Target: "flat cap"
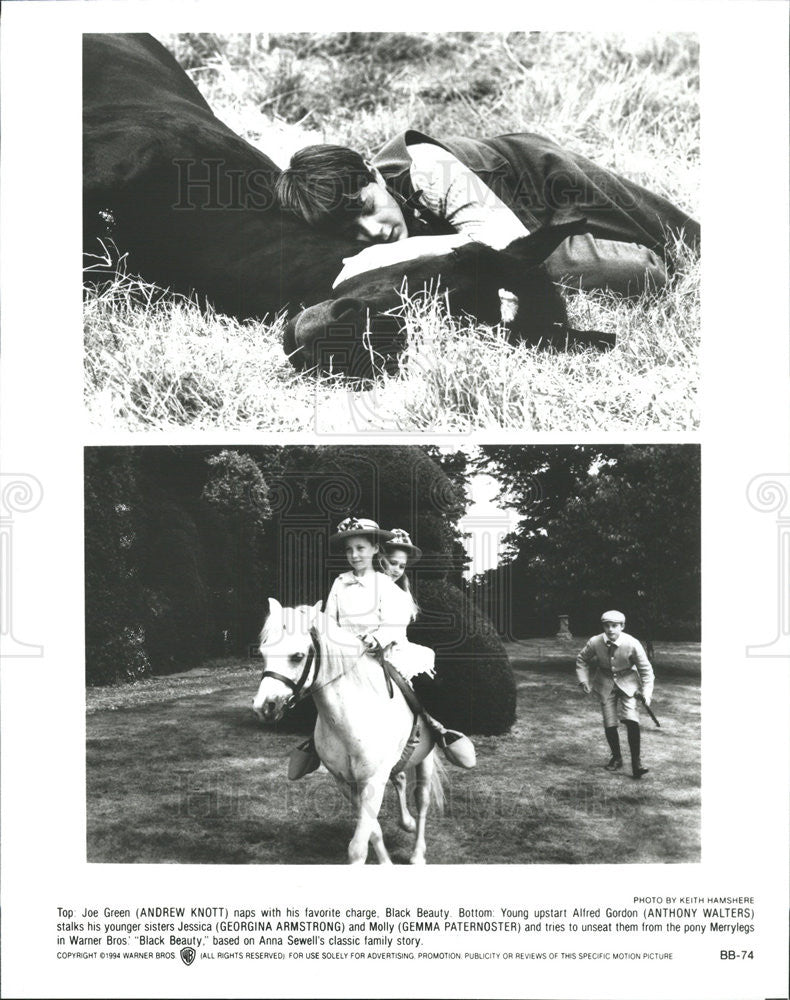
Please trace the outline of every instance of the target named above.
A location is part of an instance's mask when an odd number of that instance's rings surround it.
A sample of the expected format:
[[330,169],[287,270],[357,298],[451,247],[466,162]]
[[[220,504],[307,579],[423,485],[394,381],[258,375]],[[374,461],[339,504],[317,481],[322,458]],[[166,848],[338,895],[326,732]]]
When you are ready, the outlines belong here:
[[615,610],[611,610],[602,614],[601,619],[602,622],[612,622],[621,624],[625,624],[625,617],[623,613]]

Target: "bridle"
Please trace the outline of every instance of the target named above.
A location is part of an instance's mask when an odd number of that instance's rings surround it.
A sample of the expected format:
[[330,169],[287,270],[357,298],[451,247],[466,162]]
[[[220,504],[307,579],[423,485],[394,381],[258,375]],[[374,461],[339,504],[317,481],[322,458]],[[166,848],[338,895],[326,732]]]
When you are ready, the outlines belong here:
[[276,671],[270,670],[263,670],[261,677],[261,683],[266,676],[280,681],[290,688],[292,693],[285,706],[286,710],[292,707],[300,700],[307,695],[310,685],[308,681],[313,671],[313,682],[317,678],[321,665],[321,647],[317,628],[313,625],[310,630],[311,647],[307,654],[301,675],[296,681]]

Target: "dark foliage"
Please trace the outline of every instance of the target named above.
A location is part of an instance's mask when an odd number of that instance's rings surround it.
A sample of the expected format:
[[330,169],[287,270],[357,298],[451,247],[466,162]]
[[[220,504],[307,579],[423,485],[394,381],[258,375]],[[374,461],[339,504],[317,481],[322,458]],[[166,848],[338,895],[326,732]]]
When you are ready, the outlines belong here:
[[466,501],[455,472],[450,477],[435,460],[418,447],[341,446],[320,448],[248,449],[266,471],[273,498],[273,513],[268,540],[276,571],[275,590],[269,593],[285,605],[310,604],[327,595],[334,576],[348,568],[342,553],[329,550],[328,539],[342,519],[351,514],[374,519],[384,528],[402,527],[409,531],[423,550],[423,557],[412,572],[415,579],[444,579],[448,573],[459,573],[464,564],[455,547],[459,539],[457,523],[465,511]]
[[118,679],[133,680],[150,673],[150,665],[144,641],[145,605],[138,563],[140,499],[137,487],[135,453],[133,449],[107,449],[105,455],[95,449],[87,449],[85,456],[85,626],[87,678],[90,683],[108,683]]
[[[441,719],[451,727],[482,733],[504,732],[514,720],[515,690],[506,655],[492,625],[448,579],[460,580],[464,562],[458,524],[465,511],[466,464],[463,456],[413,447],[301,447],[200,448],[88,449],[86,453],[86,550],[88,614],[88,682],[95,683],[184,669],[217,654],[254,652],[269,595],[286,605],[311,604],[326,596],[334,576],[347,568],[343,555],[328,549],[328,537],[348,513],[372,517],[385,527],[406,527],[423,550],[423,558],[410,570],[422,609],[413,639],[437,649],[437,680],[426,696]],[[308,729],[315,719],[312,704],[307,700],[287,719],[286,728]]]
[[271,588],[272,566],[263,543],[268,523],[267,488],[259,467],[248,456],[202,448],[147,448],[86,449],[86,675],[89,683],[101,683],[182,669],[210,656],[248,652],[261,626],[264,591]]
[[490,467],[501,480],[522,520],[512,539],[516,552],[510,564],[489,572],[473,591],[503,634],[517,636],[556,634],[559,613],[569,613],[572,632],[586,636],[598,630],[600,612],[613,607],[626,612],[628,630],[647,638],[699,639],[700,623],[700,455],[697,446],[550,446],[532,449],[486,448],[482,468]]
[[415,686],[427,709],[447,726],[472,734],[496,734],[506,732],[515,721],[516,703],[515,681],[503,646],[491,622],[455,587],[443,581],[427,581],[420,585],[417,595],[421,610],[418,620],[409,629],[409,639],[435,649],[436,655],[436,679],[432,681],[415,680]]

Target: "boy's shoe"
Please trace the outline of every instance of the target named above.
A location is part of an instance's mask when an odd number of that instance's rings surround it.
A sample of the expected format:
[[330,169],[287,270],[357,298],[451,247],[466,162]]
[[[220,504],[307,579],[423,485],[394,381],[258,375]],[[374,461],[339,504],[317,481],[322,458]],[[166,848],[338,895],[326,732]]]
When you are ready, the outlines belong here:
[[465,734],[452,730],[446,729],[441,733],[437,735],[437,742],[449,763],[468,769],[474,768],[476,764],[476,752],[472,742]]
[[605,766],[605,769],[611,771],[616,771],[622,769],[623,765],[622,757],[613,755]]
[[288,780],[297,780],[314,771],[320,766],[321,762],[316,752],[313,738],[312,736],[292,750],[289,758],[288,775]]
[[641,779],[643,775],[648,773],[649,769],[641,764],[641,760],[637,759],[638,760],[632,761],[632,774],[635,779]]

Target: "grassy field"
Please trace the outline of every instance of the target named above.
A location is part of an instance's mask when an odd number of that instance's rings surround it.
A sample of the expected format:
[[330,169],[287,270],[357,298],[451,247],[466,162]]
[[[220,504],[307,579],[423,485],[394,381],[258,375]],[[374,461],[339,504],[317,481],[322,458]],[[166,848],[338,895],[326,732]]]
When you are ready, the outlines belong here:
[[[650,429],[687,430],[698,427],[699,258],[683,248],[671,248],[678,269],[667,289],[628,302],[603,294],[568,294],[571,320],[576,327],[617,332],[617,347],[603,356],[591,351],[551,352],[507,344],[502,330],[448,321],[434,303],[409,313],[407,347],[398,370],[383,377],[374,391],[350,392],[347,380],[296,375],[281,351],[282,320],[272,317],[242,324],[221,315],[203,315],[190,301],[157,296],[157,290],[123,276],[103,293],[87,292],[85,308],[86,405],[92,422],[108,428],[148,429],[177,427],[273,430],[466,430],[499,427],[539,430]],[[411,126],[438,137],[532,130],[541,132],[666,196],[691,213],[696,214],[699,154],[698,47],[694,36],[610,36],[537,32],[504,34],[172,35],[160,39],[173,50],[221,118],[283,166],[295,149],[312,142],[345,142],[371,155],[394,133]]]
[[[261,667],[254,661],[218,661],[184,674],[122,686],[87,689],[87,858],[92,862],[291,864],[343,864],[353,825],[345,802],[324,769],[298,782],[286,781],[286,759],[298,736],[286,727],[268,728],[258,723],[249,707]],[[475,737],[479,765],[471,773],[449,767],[445,815],[431,814],[428,826],[428,862],[435,864],[516,864],[692,862],[699,860],[700,782],[699,645],[657,643],[655,663],[658,677],[654,707],[663,727],[643,724],[643,758],[651,772],[638,783],[626,771],[610,775],[602,766],[608,757],[597,704],[576,691],[572,653],[564,653],[549,641],[540,646],[517,644],[514,664],[518,687],[519,719],[510,733],[496,737]],[[395,863],[407,863],[411,839],[396,827],[394,793],[388,792],[381,815],[385,838]]]

